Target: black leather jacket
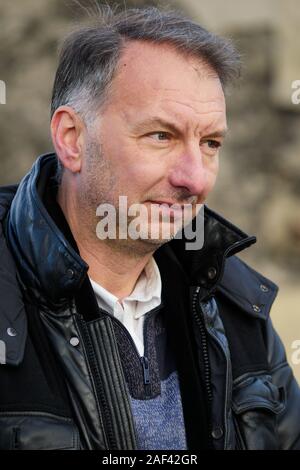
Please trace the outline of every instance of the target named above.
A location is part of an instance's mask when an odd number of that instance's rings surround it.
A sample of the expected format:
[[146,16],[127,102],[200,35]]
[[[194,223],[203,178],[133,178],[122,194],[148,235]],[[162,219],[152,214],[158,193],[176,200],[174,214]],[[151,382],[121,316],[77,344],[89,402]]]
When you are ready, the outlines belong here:
[[[135,429],[110,316],[89,317],[87,305],[80,313],[74,295],[83,285],[88,267],[55,224],[43,204],[47,183],[55,165],[55,155],[49,154],[40,157],[19,185],[0,189],[0,218],[2,222],[0,236],[1,267],[0,274],[0,358],[3,364],[0,368],[0,449],[136,449]],[[205,242],[202,250],[185,252],[182,240],[174,240],[166,244],[186,272],[190,283],[190,315],[197,348],[196,357],[208,397],[210,445],[215,449],[300,449],[300,394],[298,385],[287,362],[284,349],[272,326],[269,313],[277,292],[277,286],[236,257],[236,253],[255,242],[255,237],[250,237],[206,207],[205,212]]]

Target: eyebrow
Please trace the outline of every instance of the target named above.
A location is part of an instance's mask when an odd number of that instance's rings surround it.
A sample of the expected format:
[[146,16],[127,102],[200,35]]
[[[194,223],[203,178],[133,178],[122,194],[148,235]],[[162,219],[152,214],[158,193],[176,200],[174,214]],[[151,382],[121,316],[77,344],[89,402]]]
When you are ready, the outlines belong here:
[[[182,133],[182,131],[177,125],[165,120],[165,119],[159,117],[153,116],[155,117],[148,118],[134,126],[135,130],[141,132],[149,130],[149,127],[154,126],[160,126],[172,132],[178,133]],[[208,135],[203,136],[206,138],[210,138],[215,137],[224,138],[228,132],[228,128],[223,129],[217,130]]]
[[225,138],[228,133],[228,128],[224,128],[224,129],[217,130],[208,135],[205,135],[205,138],[212,138],[214,137]]
[[152,126],[157,126],[157,125],[174,132],[174,131],[178,133],[182,132],[179,127],[178,127],[174,124],[159,117],[152,117],[147,119],[146,119],[135,126],[135,130],[139,131],[143,131]]

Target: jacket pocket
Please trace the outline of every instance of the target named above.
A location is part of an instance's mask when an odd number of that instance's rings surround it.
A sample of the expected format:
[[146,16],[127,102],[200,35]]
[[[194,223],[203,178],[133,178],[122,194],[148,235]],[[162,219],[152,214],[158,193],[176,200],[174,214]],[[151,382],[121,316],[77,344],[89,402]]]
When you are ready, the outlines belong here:
[[71,419],[58,416],[46,413],[24,412],[0,412],[0,450],[74,450],[80,448],[79,437],[78,431],[74,423]]
[[278,449],[277,417],[285,408],[285,397],[284,388],[280,388],[273,384],[270,376],[265,375],[263,376],[251,377],[241,380],[236,380],[233,389],[233,397],[232,404],[237,446],[238,448],[256,450],[269,450]]

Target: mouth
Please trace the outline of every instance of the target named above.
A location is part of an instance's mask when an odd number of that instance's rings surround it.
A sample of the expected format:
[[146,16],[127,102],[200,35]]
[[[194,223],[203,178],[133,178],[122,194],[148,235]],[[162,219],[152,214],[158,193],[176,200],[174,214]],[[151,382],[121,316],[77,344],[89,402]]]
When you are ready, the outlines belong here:
[[181,204],[175,201],[168,201],[152,200],[148,200],[150,201],[145,201],[152,204],[159,205],[163,205],[171,207],[171,206],[175,206],[174,209],[175,210],[183,210],[186,205],[190,206],[189,205],[191,204]]
[[171,201],[153,200],[149,200],[145,202],[157,207],[159,212],[165,220],[173,221],[178,220],[182,220],[183,215],[184,213],[187,209],[186,205],[181,204],[177,202]]

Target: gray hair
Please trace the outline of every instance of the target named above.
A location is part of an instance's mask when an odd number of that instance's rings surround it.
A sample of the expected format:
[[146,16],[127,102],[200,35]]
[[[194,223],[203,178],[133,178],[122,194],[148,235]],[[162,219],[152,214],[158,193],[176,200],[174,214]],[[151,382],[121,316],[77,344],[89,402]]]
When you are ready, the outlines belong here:
[[230,40],[221,37],[208,31],[192,20],[173,10],[162,10],[156,7],[132,8],[120,12],[106,5],[99,8],[89,24],[74,31],[67,36],[62,45],[53,90],[51,108],[51,116],[60,105],[69,105],[82,117],[87,125],[92,122],[109,95],[110,86],[114,77],[122,51],[130,40],[148,41],[157,44],[169,44],[182,53],[194,56],[207,63],[217,73],[224,88],[230,82],[240,75],[240,59],[238,53]]

